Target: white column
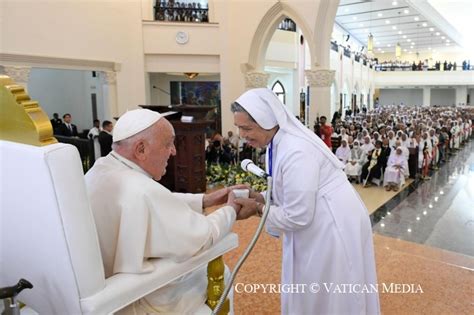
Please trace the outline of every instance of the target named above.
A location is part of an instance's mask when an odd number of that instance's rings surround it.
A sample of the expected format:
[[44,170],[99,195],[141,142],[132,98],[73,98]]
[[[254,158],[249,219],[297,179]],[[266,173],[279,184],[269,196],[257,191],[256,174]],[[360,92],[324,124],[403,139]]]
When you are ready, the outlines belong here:
[[142,10],[142,20],[154,21],[154,1],[152,0],[141,0]]
[[467,104],[467,97],[468,91],[467,86],[459,86],[461,87],[456,87],[455,98],[455,102],[456,106],[465,105]]
[[431,88],[429,87],[424,87],[423,90],[423,102],[422,106],[430,106],[431,92]]
[[27,66],[3,66],[5,74],[8,76],[19,85],[23,86],[26,92],[28,89],[28,83],[31,70],[31,67]]
[[310,116],[308,122],[309,126],[313,126],[315,120],[317,116],[326,116],[329,122],[331,119],[331,99],[330,92],[331,85],[334,80],[335,76],[335,70],[320,69],[318,70],[309,70],[305,71],[307,81],[310,87],[310,112],[305,114]]
[[108,120],[112,120],[113,117],[118,117],[119,115],[117,99],[117,91],[116,76],[116,72],[110,71],[101,72],[101,79],[103,86],[104,106],[105,104],[106,110],[105,116]]
[[268,84],[269,74],[268,74],[264,72],[247,72],[245,75],[245,84],[247,89],[260,88],[266,88]]

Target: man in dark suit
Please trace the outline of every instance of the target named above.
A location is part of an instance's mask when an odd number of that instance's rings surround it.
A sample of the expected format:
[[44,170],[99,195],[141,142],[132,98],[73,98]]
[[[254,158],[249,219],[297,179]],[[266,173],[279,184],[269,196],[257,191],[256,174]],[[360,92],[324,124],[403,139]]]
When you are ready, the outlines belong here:
[[78,137],[78,134],[76,125],[72,124],[72,119],[71,114],[67,113],[63,115],[63,118],[64,122],[58,129],[58,134],[63,136],[70,137]]
[[113,139],[112,135],[113,125],[111,121],[105,120],[102,124],[102,130],[99,134],[99,140],[101,151],[101,156],[105,156],[112,151],[112,147]]
[[59,115],[58,113],[54,113],[53,115],[53,119],[50,120],[50,121],[52,125],[54,134],[57,134],[58,130],[58,128],[62,125],[62,121],[59,117]]

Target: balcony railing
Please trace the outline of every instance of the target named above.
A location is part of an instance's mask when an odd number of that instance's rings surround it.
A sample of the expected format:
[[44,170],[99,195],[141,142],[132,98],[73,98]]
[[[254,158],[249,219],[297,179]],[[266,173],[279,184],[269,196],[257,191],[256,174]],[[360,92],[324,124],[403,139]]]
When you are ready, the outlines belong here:
[[348,57],[349,59],[351,56],[351,50],[346,48],[344,48],[344,56]]
[[288,31],[296,32],[296,23],[292,20],[288,18],[286,18],[279,24],[278,29]]
[[170,1],[165,2],[163,1],[157,1],[154,7],[154,14],[155,20],[160,21],[192,22],[203,23],[209,22],[208,13],[208,6],[196,2],[190,3]]

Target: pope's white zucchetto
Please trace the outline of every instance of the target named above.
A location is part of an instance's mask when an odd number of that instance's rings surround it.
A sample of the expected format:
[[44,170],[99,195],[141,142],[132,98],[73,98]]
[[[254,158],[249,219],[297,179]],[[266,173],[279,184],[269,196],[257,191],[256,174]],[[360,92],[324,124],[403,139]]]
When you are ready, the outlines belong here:
[[146,129],[151,126],[164,116],[157,112],[146,109],[136,109],[128,111],[121,116],[118,120],[114,128],[113,135],[113,142],[117,142],[131,137]]

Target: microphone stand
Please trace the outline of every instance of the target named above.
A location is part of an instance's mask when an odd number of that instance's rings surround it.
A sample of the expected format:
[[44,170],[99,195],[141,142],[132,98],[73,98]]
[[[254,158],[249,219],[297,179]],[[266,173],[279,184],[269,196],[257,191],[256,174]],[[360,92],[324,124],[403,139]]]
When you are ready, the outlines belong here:
[[229,282],[226,287],[218,303],[215,308],[212,312],[212,315],[218,314],[223,305],[224,302],[232,287],[233,281],[234,281],[239,270],[253,249],[262,231],[268,215],[269,211],[270,205],[272,186],[272,177],[267,175],[267,187],[265,199],[265,205],[262,217],[255,233],[253,237],[242,256],[239,259],[230,277]]

